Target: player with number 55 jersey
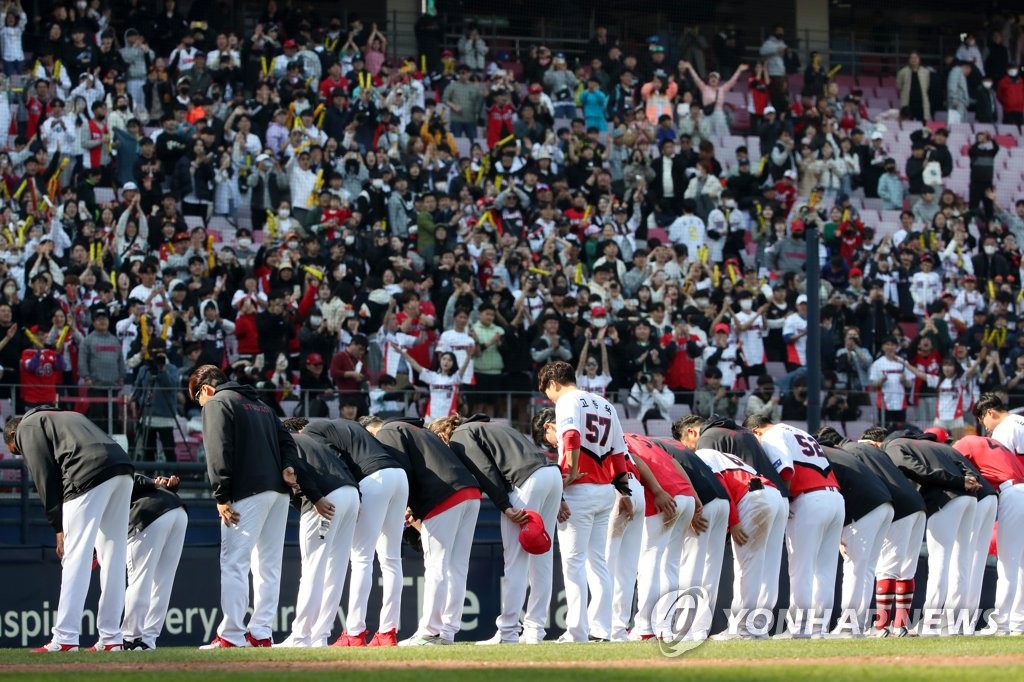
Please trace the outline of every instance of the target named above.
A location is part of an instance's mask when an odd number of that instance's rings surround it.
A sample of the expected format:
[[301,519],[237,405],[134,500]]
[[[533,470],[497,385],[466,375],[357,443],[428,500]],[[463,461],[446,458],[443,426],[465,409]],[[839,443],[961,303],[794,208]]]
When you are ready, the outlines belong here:
[[626,444],[616,412],[605,399],[577,388],[574,368],[566,362],[555,362],[542,367],[538,377],[539,390],[555,404],[554,414],[544,417],[544,424],[538,424],[535,417],[535,439],[557,449],[565,487],[563,495],[569,514],[559,516],[558,533],[567,603],[566,632],[559,641],[584,642],[589,641],[587,594],[592,598],[589,621],[610,633],[612,613],[612,581],[606,554],[606,544],[610,514],[613,508],[628,521],[633,513],[625,456]]

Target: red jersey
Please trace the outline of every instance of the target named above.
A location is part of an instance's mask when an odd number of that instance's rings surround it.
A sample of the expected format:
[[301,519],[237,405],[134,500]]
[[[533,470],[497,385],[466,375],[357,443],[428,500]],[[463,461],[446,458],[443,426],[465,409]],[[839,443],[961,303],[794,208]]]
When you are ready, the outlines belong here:
[[489,149],[494,149],[497,142],[512,134],[515,114],[515,110],[510,103],[501,108],[495,104],[490,107],[487,111],[487,127],[486,140]]
[[[429,367],[432,365],[431,360],[431,351],[437,339],[437,333],[434,328],[427,331],[424,341],[415,345],[408,349],[409,355],[419,363],[422,367]],[[421,315],[426,313],[421,309],[421,314],[415,318],[411,318],[411,323],[407,333],[412,336],[417,336],[421,333],[420,322]],[[409,316],[403,312],[399,312],[396,316],[396,320],[400,328]]]
[[1010,450],[992,438],[979,436],[965,436],[953,446],[958,452],[974,464],[988,483],[997,489],[1005,482],[1024,483],[1024,463]]
[[[694,492],[687,477],[681,472],[680,467],[676,462],[664,449],[645,437],[634,433],[625,434],[625,441],[630,455],[644,462],[651,471],[658,483],[668,494],[674,497],[681,495],[695,497]],[[653,495],[645,486],[644,491],[646,503],[646,516],[652,516],[659,513],[654,501]]]
[[749,491],[749,484],[752,479],[759,479],[765,487],[775,487],[768,479],[760,475],[751,467],[734,455],[725,453],[713,449],[703,448],[694,452],[704,463],[708,465],[725,488],[730,500],[730,508],[728,524],[731,527],[739,523],[738,505],[742,499]]
[[55,404],[57,400],[56,387],[59,383],[65,368],[62,356],[56,354],[54,350],[46,348],[41,350],[33,349],[27,349],[22,352],[20,361],[22,390],[22,396],[25,402],[31,404]]
[[329,77],[320,82],[319,88],[321,100],[328,103],[332,101],[333,93],[333,89],[341,89],[346,91],[346,97],[348,94],[349,82],[343,75],[336,80]]

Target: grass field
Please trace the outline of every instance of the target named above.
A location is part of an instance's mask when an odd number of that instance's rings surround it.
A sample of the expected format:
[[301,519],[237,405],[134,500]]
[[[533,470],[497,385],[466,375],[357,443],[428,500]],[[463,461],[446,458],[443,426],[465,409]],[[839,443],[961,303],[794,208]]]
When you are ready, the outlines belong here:
[[587,681],[699,680],[709,682],[734,679],[797,682],[808,679],[827,679],[831,682],[890,680],[935,680],[958,682],[984,677],[987,682],[1024,679],[1024,639],[975,637],[971,638],[739,642],[710,642],[677,658],[664,658],[655,643],[602,644],[483,647],[464,645],[407,649],[224,650],[203,652],[194,649],[168,648],[149,653],[91,653],[34,655],[22,650],[0,650],[0,676],[6,679],[51,680],[70,674],[77,680],[140,681],[145,674],[159,675],[160,682],[207,679],[228,680],[290,680],[309,682],[312,674],[354,674],[380,682],[410,682],[442,674],[445,682],[507,682],[524,674],[539,680],[571,680],[586,676]]

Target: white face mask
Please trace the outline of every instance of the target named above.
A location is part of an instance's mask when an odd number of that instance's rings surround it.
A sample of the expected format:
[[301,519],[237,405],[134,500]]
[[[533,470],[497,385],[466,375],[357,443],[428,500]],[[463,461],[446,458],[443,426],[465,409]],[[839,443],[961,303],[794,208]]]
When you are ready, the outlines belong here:
[[985,254],[990,255],[994,255],[997,251],[998,250],[996,246],[984,246],[983,249]]
[[577,321],[579,316],[577,312],[573,312],[571,313],[565,313],[565,317],[568,321],[572,322],[576,322]]
[[281,219],[288,219],[290,216],[290,210],[286,209],[282,209],[278,211],[278,217]]
[[987,89],[991,89],[992,85],[993,85],[991,81],[986,80],[982,82],[982,86]]
[[379,189],[383,187],[383,180],[378,178],[379,179],[374,179],[372,182],[373,187]]
[[312,316],[309,318],[310,326],[316,328],[322,324],[323,320],[322,316]]
[[698,298],[694,300],[698,308],[702,308],[706,307],[709,303],[709,299],[705,298]]
[[291,240],[287,242],[287,247],[292,250],[296,250],[299,246],[299,242],[296,240]]
[[736,208],[737,204],[738,203],[734,200],[730,199],[724,202],[725,207],[731,209],[732,209]]
[[9,296],[13,295],[17,292],[17,288],[13,286],[9,286],[4,288],[3,293]]
[[252,245],[252,240],[248,238],[241,238],[237,241],[239,248],[244,249],[249,249]]
[[1018,77],[1017,76],[1019,72],[1018,69],[1008,69],[1006,74],[1012,78]]
[[607,326],[607,317],[597,317],[592,320],[592,325],[596,328],[603,328]]
[[750,311],[752,309],[753,301],[752,299],[743,299],[739,302],[742,310],[746,311]]
[[349,235],[344,238],[344,243],[349,246],[353,245],[355,242],[355,238],[353,235]]

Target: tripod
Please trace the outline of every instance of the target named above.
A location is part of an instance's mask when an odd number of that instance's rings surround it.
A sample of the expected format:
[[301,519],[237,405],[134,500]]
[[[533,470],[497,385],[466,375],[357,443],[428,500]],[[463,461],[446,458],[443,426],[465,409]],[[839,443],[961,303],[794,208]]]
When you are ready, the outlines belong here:
[[[156,389],[156,381],[163,368],[157,369],[151,361],[145,365],[148,371],[145,383],[142,388],[142,399],[138,416],[138,428],[136,432],[136,441],[133,450],[133,460],[138,461],[145,461],[146,453],[145,449],[152,430],[151,417],[153,396]],[[176,418],[172,417],[174,421],[174,427],[183,442],[188,442],[180,423]],[[161,437],[161,447],[166,449],[168,446]],[[155,461],[156,453],[154,448],[153,456]],[[169,446],[174,449],[174,442]],[[167,457],[165,451],[165,462]]]

